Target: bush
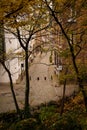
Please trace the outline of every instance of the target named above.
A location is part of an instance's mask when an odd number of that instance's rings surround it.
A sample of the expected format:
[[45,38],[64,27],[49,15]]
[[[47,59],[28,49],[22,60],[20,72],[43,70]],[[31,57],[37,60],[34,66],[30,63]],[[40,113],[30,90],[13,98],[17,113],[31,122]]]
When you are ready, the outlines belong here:
[[[43,126],[41,130],[45,130],[43,129],[48,130],[82,130],[81,126],[82,128],[81,120],[83,119],[79,119],[79,115],[81,114],[79,111],[79,114],[77,108],[76,111],[74,110],[66,112],[61,116],[59,116],[61,115],[57,113],[55,108],[53,107],[55,106],[52,106],[48,107],[44,107],[41,111],[40,118],[43,125],[41,126]],[[85,128],[85,126],[82,127]]]
[[55,107],[54,106],[50,106],[50,108],[48,105],[47,107],[43,107],[41,108],[40,117],[39,117],[41,121],[42,122],[47,119],[49,119],[53,116],[51,115],[54,115]]
[[17,120],[17,113],[13,112],[9,112],[5,113],[1,113],[0,116],[0,121],[6,122],[10,123],[8,122],[15,122],[13,121]]
[[77,119],[73,119],[71,116],[67,116],[67,117],[60,118],[53,126],[53,129],[58,130],[80,130],[81,127],[80,126],[76,120]]
[[29,130],[27,129],[32,130],[36,130],[37,128],[37,123],[36,119],[32,118],[28,118],[30,119],[25,119],[13,124],[9,129],[10,130]]
[[27,129],[32,130],[36,130],[37,123],[36,119],[32,118],[28,118],[30,119],[25,119],[13,124],[9,129],[10,130],[29,130]]
[[6,130],[9,126],[9,124],[7,123],[0,122],[0,130]]

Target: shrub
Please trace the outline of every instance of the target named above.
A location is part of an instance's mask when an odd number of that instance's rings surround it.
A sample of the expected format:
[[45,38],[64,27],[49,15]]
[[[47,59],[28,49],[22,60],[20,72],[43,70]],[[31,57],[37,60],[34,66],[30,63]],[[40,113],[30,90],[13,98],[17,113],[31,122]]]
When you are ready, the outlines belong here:
[[32,118],[28,118],[30,119],[25,119],[13,124],[9,129],[10,130],[29,130],[27,129],[32,130],[36,130],[37,124],[37,123],[36,119]]

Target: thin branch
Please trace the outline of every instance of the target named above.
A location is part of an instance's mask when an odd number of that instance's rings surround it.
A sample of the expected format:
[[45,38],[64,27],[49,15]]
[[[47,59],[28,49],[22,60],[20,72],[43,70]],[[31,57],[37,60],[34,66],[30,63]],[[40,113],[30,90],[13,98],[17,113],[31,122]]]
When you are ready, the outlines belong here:
[[22,4],[19,8],[11,12],[4,16],[7,18],[11,18],[9,17],[14,14],[23,8]]
[[25,51],[26,48],[23,44],[21,40],[20,33],[19,29],[17,28],[16,28],[18,36],[18,39],[20,44]]
[[75,54],[75,58],[78,56],[82,49],[81,46],[77,45],[77,46],[79,49],[77,53]]
[[[4,16],[6,18],[10,18],[10,16],[16,13],[22,9],[24,8],[22,7],[24,7],[22,3],[21,3],[17,9],[15,10],[13,10]],[[32,0],[27,1],[30,2]]]
[[40,29],[39,29],[32,33],[35,34],[38,32],[42,31],[46,29],[50,26],[50,22],[48,25]]
[[85,32],[84,30],[80,36],[80,40],[79,43],[78,41],[76,45],[79,49],[75,55],[75,57],[77,57],[81,51],[82,49],[82,47],[78,44],[81,44],[83,40],[83,37],[85,33]]

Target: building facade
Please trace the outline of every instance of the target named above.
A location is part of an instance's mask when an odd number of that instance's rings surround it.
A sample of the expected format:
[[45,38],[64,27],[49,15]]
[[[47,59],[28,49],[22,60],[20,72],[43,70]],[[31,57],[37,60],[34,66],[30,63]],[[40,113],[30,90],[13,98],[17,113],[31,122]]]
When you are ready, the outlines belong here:
[[[25,62],[23,56],[24,52],[20,45],[18,40],[13,34],[9,33],[6,33],[5,31],[4,35],[4,42],[2,42],[3,39],[0,39],[0,51],[1,49],[0,53],[1,51],[0,55],[2,52],[5,56],[6,57],[5,62],[6,67],[10,70],[12,76],[13,82],[14,83],[19,83],[23,78],[23,76],[25,68]],[[9,83],[9,78],[7,73],[1,64],[0,62],[0,83]],[[33,42],[30,42],[29,47],[29,49],[33,49]],[[33,57],[32,55],[29,57]]]

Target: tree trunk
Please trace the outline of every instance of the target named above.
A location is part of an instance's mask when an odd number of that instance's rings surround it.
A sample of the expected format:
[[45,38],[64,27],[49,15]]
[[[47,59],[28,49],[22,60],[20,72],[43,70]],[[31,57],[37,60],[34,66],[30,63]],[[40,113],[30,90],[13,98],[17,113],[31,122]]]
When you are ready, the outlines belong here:
[[79,87],[83,95],[85,106],[86,112],[87,110],[87,95],[85,90],[84,87],[82,78],[80,76],[78,68],[76,63],[76,59],[74,58],[76,58],[73,53],[74,52],[71,52],[72,54],[73,65],[77,76],[77,80],[79,85]]
[[5,64],[6,63],[2,63],[3,66],[8,74],[9,77],[11,90],[13,97],[16,109],[18,115],[21,117],[21,113],[17,102],[16,96],[14,90],[13,83],[10,71],[8,69]]
[[61,106],[60,115],[61,117],[64,111],[64,106],[65,96],[66,84],[66,80],[65,78],[63,89],[63,96],[61,102]]
[[79,87],[83,95],[84,101],[86,111],[87,113],[87,93],[84,87],[82,79],[79,77],[77,77],[79,85]]
[[[63,90],[63,94],[61,104],[60,116],[62,116],[62,115],[64,111],[64,107],[65,97],[66,85],[67,79],[65,79],[64,82]],[[65,76],[68,72],[68,66],[65,71]]]
[[24,108],[25,118],[30,116],[30,112],[29,99],[29,94],[30,88],[29,75],[29,71],[28,58],[28,49],[26,49],[25,54],[25,70],[26,82],[25,95],[25,104]]

